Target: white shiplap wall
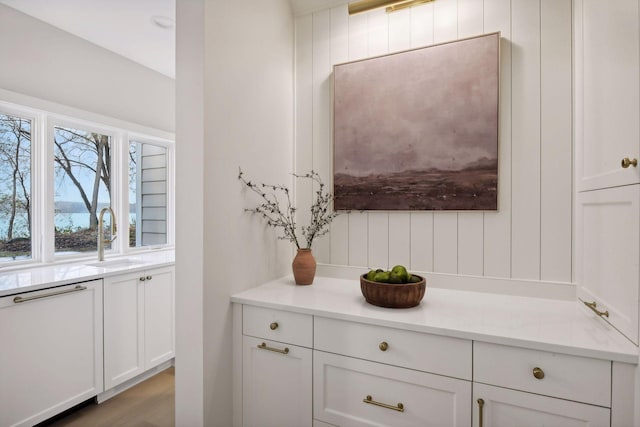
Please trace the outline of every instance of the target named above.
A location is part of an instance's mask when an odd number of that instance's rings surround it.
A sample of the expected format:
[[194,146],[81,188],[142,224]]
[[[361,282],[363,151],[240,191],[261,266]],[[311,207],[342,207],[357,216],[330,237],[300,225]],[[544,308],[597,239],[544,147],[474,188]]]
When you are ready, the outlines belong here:
[[[571,0],[439,0],[387,15],[383,9],[350,16],[345,5],[300,16],[296,20],[296,172],[302,173],[314,168],[329,182],[332,175],[332,68],[335,64],[496,31],[501,31],[501,72],[499,170],[499,212],[355,212],[339,216],[332,226],[330,234],[314,243],[314,252],[319,262],[333,265],[381,267],[404,264],[415,271],[553,282],[572,282],[572,159]],[[299,183],[296,192],[298,206],[308,206],[313,196],[312,186]],[[307,221],[305,212],[299,212],[301,224]]]

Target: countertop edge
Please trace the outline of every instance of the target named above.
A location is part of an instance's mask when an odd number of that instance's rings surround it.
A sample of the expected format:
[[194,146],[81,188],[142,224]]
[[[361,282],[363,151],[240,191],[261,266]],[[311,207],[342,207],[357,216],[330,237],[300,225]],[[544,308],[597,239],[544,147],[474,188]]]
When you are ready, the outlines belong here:
[[639,364],[639,352],[637,347],[629,341],[629,351],[615,351],[561,344],[527,339],[523,337],[502,336],[478,331],[435,327],[430,325],[405,322],[347,313],[343,312],[305,306],[297,306],[292,304],[269,301],[264,301],[246,295],[249,290],[231,296],[231,302],[287,311],[304,314],[387,327],[462,339],[480,341],[495,344],[511,346],[583,357],[587,357],[610,360],[616,362]]

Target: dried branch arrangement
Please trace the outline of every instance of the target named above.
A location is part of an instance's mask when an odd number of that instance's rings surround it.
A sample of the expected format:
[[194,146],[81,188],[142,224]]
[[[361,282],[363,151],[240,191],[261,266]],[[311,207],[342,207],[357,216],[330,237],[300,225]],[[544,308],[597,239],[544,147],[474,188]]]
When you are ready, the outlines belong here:
[[[262,203],[252,209],[245,209],[245,211],[258,214],[266,220],[269,226],[282,229],[282,235],[277,238],[295,243],[297,248],[301,249],[296,233],[296,208],[292,203],[290,190],[285,186],[251,182],[245,179],[244,174],[240,168],[238,178],[248,188],[261,197]],[[313,170],[305,175],[291,174],[297,179],[309,179],[316,183],[319,188],[315,192],[315,199],[310,208],[311,216],[309,225],[300,227],[306,242],[306,248],[310,248],[314,239],[328,233],[330,223],[339,214],[329,209],[333,196],[325,190],[325,186],[318,173]]]

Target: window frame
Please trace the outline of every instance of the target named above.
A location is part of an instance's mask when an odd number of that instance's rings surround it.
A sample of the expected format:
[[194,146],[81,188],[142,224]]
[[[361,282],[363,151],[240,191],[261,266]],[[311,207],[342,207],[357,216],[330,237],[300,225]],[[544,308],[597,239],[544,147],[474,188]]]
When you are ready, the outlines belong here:
[[[112,181],[111,206],[115,213],[119,238],[115,240],[110,249],[105,251],[105,257],[122,256],[131,253],[140,253],[175,248],[175,148],[174,135],[168,132],[143,126],[40,100],[24,99],[47,109],[27,106],[4,100],[8,93],[20,99],[27,98],[17,94],[0,92],[0,113],[31,120],[31,192],[32,202],[31,247],[32,251],[30,259],[11,261],[0,263],[0,271],[6,271],[41,265],[75,262],[97,258],[97,252],[70,254],[55,254],[54,184],[54,127],[65,127],[108,135],[110,139]],[[131,141],[147,143],[165,147],[167,152],[167,244],[137,247],[129,247],[128,238],[122,238],[128,231],[129,190],[128,181],[128,149]]]
[[[173,142],[165,139],[152,137],[133,132],[127,134],[126,150],[121,150],[128,166],[128,159],[129,146],[132,142],[145,143],[164,147],[167,151],[166,155],[167,169],[167,243],[162,245],[154,245],[134,247],[130,247],[127,240],[125,247],[125,252],[139,252],[149,250],[155,250],[164,248],[168,246],[173,246],[175,237],[175,191],[168,191],[175,188],[175,176],[174,171],[175,151]],[[128,225],[129,196],[128,177],[128,167],[126,173],[127,178],[124,184],[126,187],[126,199],[121,200],[123,206],[125,206],[127,222],[127,237],[129,232]]]
[[39,246],[39,241],[38,237],[42,233],[40,221],[38,221],[42,208],[39,196],[42,182],[40,168],[42,164],[42,151],[39,142],[41,138],[42,128],[42,114],[38,111],[16,105],[9,103],[0,103],[0,114],[14,116],[30,120],[31,122],[31,157],[30,161],[31,173],[31,246],[31,258],[22,260],[9,261],[5,263],[0,263],[0,269],[5,266],[12,266],[21,267],[35,263],[41,262],[41,252],[38,250]]

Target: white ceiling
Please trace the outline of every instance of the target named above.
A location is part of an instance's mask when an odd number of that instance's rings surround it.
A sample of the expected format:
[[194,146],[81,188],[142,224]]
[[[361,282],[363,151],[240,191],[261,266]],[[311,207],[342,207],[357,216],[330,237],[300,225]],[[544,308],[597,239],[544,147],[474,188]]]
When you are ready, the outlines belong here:
[[[4,4],[125,57],[175,79],[175,27],[169,30],[160,28],[152,23],[152,17],[156,16],[169,17],[175,21],[175,0],[0,0]],[[347,3],[349,0],[290,0],[294,15],[301,15]]]
[[123,56],[172,78],[175,78],[175,28],[163,29],[152,23],[152,17],[157,16],[169,17],[175,21],[175,0],[0,0],[4,4]]

